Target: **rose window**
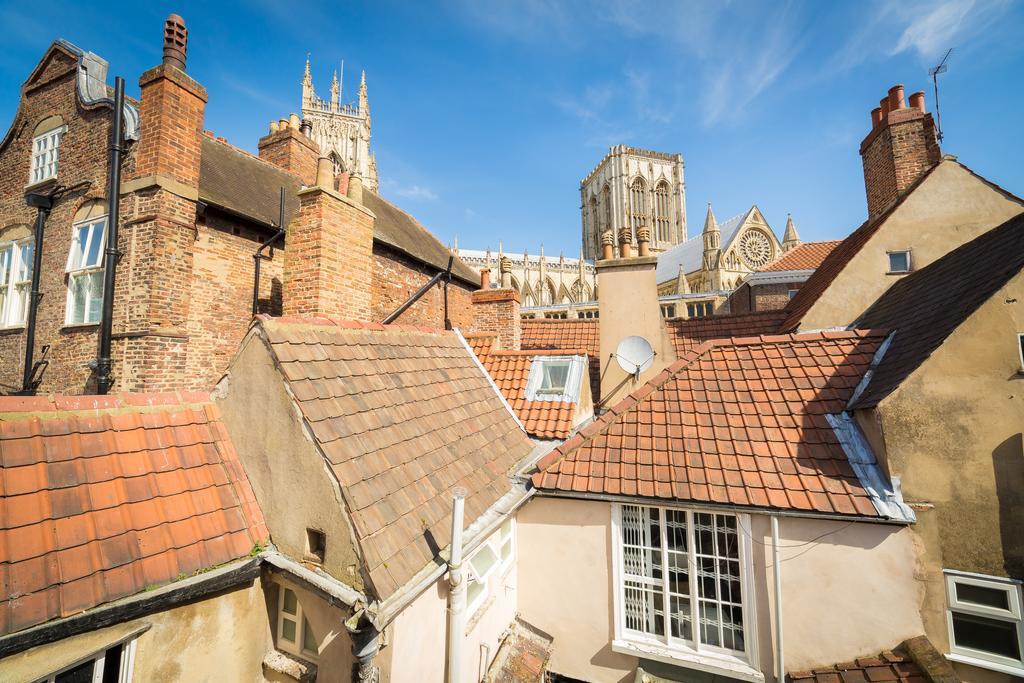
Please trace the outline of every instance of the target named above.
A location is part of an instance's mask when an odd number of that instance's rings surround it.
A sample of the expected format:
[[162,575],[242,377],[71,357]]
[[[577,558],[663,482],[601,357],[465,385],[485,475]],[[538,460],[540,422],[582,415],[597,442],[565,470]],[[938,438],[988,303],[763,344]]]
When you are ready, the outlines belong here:
[[748,230],[742,235],[739,247],[740,254],[743,260],[750,268],[755,269],[759,268],[767,264],[771,260],[773,251],[771,243],[767,236],[762,232],[755,230]]

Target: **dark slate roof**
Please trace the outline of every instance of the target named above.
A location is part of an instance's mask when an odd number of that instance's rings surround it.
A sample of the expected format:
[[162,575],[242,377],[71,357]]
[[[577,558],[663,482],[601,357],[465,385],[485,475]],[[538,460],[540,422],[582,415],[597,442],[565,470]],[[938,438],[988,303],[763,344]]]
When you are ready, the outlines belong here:
[[511,476],[516,465],[531,453],[533,444],[514,419],[478,363],[454,332],[404,326],[311,319],[261,317],[258,322],[297,405],[331,471],[338,479],[355,536],[377,596],[384,600],[437,560],[436,552],[450,544],[452,488],[466,488],[465,521],[467,528],[512,487]]
[[[227,143],[204,135],[202,142],[199,197],[202,201],[231,213],[267,226],[277,225],[279,218],[279,188],[285,187],[285,225],[289,223],[298,210],[299,203],[297,195],[302,185],[297,177]],[[377,217],[374,228],[374,240],[396,250],[434,269],[445,270],[451,253],[438,239],[410,215],[371,191],[363,189],[363,202]],[[472,286],[479,286],[479,275],[456,256],[453,266],[453,276]]]
[[906,276],[890,288],[854,323],[854,327],[894,329],[896,333],[866,388],[852,407],[865,408],[874,406],[887,396],[931,355],[950,334],[1024,267],[1024,213],[967,243],[920,270]]

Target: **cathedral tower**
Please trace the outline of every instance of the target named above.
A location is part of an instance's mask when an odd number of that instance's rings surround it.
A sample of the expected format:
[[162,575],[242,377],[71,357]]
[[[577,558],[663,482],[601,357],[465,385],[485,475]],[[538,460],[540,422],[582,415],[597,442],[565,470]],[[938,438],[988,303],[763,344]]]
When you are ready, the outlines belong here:
[[317,96],[312,79],[309,59],[307,58],[302,84],[302,119],[311,125],[310,136],[320,147],[323,154],[333,161],[335,173],[348,172],[362,177],[364,187],[377,192],[378,178],[375,157],[370,151],[371,123],[365,76],[363,71],[356,104],[343,104],[343,89],[344,67],[343,62],[339,79],[338,71],[334,73],[329,100]]
[[651,235],[650,252],[657,253],[686,240],[686,231],[684,167],[682,156],[618,145],[612,148],[593,171],[581,182],[582,240],[586,259],[601,259],[601,234],[609,228],[618,237],[622,228],[628,228],[635,246],[638,228],[648,227]]

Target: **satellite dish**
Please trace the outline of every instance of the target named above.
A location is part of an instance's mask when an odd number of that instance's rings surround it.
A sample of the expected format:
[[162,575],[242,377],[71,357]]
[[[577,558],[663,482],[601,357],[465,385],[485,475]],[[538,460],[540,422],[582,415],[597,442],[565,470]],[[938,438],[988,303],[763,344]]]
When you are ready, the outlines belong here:
[[656,355],[650,343],[644,338],[640,336],[630,336],[623,339],[616,348],[615,356],[620,367],[628,374],[638,377],[643,372],[650,368]]

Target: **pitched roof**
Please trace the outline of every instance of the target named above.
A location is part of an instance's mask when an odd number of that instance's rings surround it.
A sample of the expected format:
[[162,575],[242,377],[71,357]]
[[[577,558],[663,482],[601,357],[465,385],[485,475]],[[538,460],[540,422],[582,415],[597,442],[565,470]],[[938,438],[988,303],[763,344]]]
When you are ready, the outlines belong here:
[[696,318],[674,318],[665,321],[667,331],[676,351],[677,357],[682,357],[686,352],[696,348],[704,342],[715,339],[725,339],[733,337],[747,337],[775,333],[786,314],[780,310],[767,310],[740,314],[718,315]]
[[784,253],[778,258],[758,270],[758,272],[774,272],[794,270],[813,270],[819,267],[832,250],[840,244],[841,240],[804,242],[789,251]]
[[479,357],[491,351],[497,340],[497,334],[486,332],[471,332],[462,334],[475,354]]
[[465,511],[467,527],[512,487],[509,476],[515,465],[529,454],[533,447],[456,333],[422,328],[341,321],[261,318],[257,320],[297,405],[342,488],[353,529],[376,594],[382,599],[390,595],[435,559],[436,552],[450,543],[451,492],[456,485],[467,489]]
[[895,330],[893,338],[866,387],[852,407],[867,408],[878,404],[915,370],[971,315],[1024,267],[1024,213],[963,245],[923,268],[906,276],[892,286],[854,323],[854,327],[883,327]]
[[521,324],[521,350],[561,350],[565,351],[584,350],[588,356],[588,367],[590,375],[591,395],[595,404],[600,402],[600,346],[599,319],[522,319]]
[[786,677],[787,683],[871,683],[895,683],[899,682],[920,683],[935,679],[926,674],[910,655],[901,652],[885,651],[874,657],[864,657],[851,661],[805,671],[796,671],[788,673]]
[[513,351],[492,351],[479,355],[481,361],[529,434],[540,439],[564,439],[568,437],[574,425],[578,401],[526,400],[526,390],[533,360],[539,356],[587,355],[585,350]]
[[247,555],[255,544],[267,541],[267,529],[253,493],[214,406],[207,395],[126,394],[119,396],[0,398],[0,511],[0,531],[2,600],[0,604],[0,632],[9,633],[100,605]]
[[829,514],[879,517],[871,496],[858,477],[826,415],[841,413],[884,338],[880,332],[854,331],[709,341],[687,354],[542,459],[532,480],[537,489],[567,493],[596,493],[644,498],[747,506]]
[[[656,281],[660,283],[677,278],[681,264],[685,274],[701,269],[703,256],[703,238],[702,233],[698,233],[689,239],[657,255]],[[739,230],[755,207],[750,209],[719,224],[721,249],[723,254],[731,244]]]
[[[302,185],[296,176],[227,143],[204,135],[202,139],[199,196],[205,202],[237,215],[267,226],[276,225],[279,219],[279,189],[285,187],[285,225],[289,223],[298,211],[299,204],[297,194]],[[374,226],[374,239],[438,270],[445,270],[451,253],[438,239],[410,215],[368,189],[363,189],[363,204],[377,216]],[[479,274],[456,257],[453,263],[453,276],[474,287],[479,285]]]

